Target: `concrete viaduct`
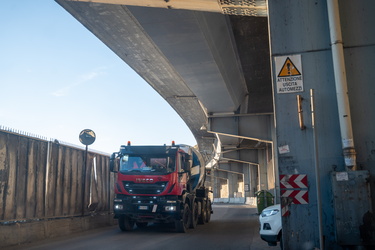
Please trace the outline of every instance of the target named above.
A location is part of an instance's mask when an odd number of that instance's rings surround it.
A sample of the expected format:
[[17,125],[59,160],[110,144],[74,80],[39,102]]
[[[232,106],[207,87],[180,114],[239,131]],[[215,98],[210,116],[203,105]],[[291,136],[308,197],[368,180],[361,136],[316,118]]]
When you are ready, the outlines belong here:
[[176,110],[195,136],[200,150],[211,163],[211,183],[230,198],[253,197],[257,190],[269,190],[282,205],[283,239],[285,249],[341,249],[345,246],[373,245],[375,236],[372,208],[375,204],[375,133],[373,128],[375,123],[375,86],[372,82],[375,77],[375,34],[373,26],[375,22],[375,2],[370,0],[310,0],[277,1],[254,0],[55,0],[140,75]]

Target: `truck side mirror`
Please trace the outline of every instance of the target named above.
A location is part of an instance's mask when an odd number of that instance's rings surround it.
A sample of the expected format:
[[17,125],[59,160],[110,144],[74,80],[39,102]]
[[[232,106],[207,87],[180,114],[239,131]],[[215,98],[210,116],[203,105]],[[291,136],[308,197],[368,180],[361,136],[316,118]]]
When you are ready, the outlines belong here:
[[116,153],[114,153],[110,156],[110,160],[109,167],[111,172],[117,173],[118,171],[118,159],[116,157]]

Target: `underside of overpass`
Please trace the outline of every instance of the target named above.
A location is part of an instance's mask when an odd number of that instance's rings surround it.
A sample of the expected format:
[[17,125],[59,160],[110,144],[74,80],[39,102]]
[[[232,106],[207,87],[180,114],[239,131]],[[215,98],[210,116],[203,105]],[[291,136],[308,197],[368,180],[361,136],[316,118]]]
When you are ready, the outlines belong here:
[[[370,0],[345,1],[331,0],[319,1],[211,0],[55,0],[61,5],[138,73],[176,110],[195,136],[200,151],[205,155],[211,169],[211,181],[216,197],[251,197],[258,189],[279,190],[282,214],[283,233],[283,249],[341,249],[354,246],[375,245],[375,176],[375,114],[369,107],[375,107],[375,88],[373,82],[375,75],[375,33],[373,27],[375,20],[375,2]],[[280,177],[280,188],[275,185]]]
[[272,149],[273,111],[272,90],[266,1],[248,1],[245,5],[240,1],[148,1],[114,0],[79,1],[56,0],[63,7],[141,76],[146,81],[170,104],[186,123],[195,137],[200,151],[206,158],[211,175],[211,186],[214,186],[214,197],[252,197],[258,189],[274,189],[275,185]]

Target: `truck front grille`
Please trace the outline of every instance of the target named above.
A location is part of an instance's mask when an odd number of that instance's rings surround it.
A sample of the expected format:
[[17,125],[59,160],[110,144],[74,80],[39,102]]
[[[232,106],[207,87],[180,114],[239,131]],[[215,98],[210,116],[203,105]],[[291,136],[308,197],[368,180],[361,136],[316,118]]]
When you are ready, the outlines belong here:
[[128,181],[123,181],[123,184],[124,188],[128,193],[133,194],[159,194],[163,192],[166,189],[168,182],[164,182],[146,183],[136,183]]

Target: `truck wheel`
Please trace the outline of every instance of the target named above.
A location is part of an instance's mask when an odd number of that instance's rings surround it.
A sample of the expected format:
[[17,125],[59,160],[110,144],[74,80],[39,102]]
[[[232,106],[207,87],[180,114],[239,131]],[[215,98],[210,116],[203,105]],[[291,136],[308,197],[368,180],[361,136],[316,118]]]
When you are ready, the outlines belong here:
[[211,201],[209,199],[206,204],[206,217],[205,221],[207,224],[210,220],[211,216],[211,209],[212,209],[211,205]]
[[200,224],[204,224],[206,221],[207,212],[206,203],[205,201],[202,201],[201,212],[201,216],[199,216],[199,217],[198,223]]
[[183,212],[182,219],[177,220],[175,221],[175,225],[177,232],[184,233],[186,233],[189,226],[191,214],[190,210],[189,205],[185,203]]
[[198,206],[197,202],[193,202],[192,205],[193,206],[191,211],[192,213],[190,227],[191,228],[195,229],[197,227],[198,219],[199,215]]
[[137,227],[139,228],[143,228],[147,227],[148,223],[149,222],[136,222]]
[[131,220],[128,216],[122,215],[124,216],[120,216],[118,221],[119,225],[119,228],[123,231],[131,231],[133,229],[135,222]]

